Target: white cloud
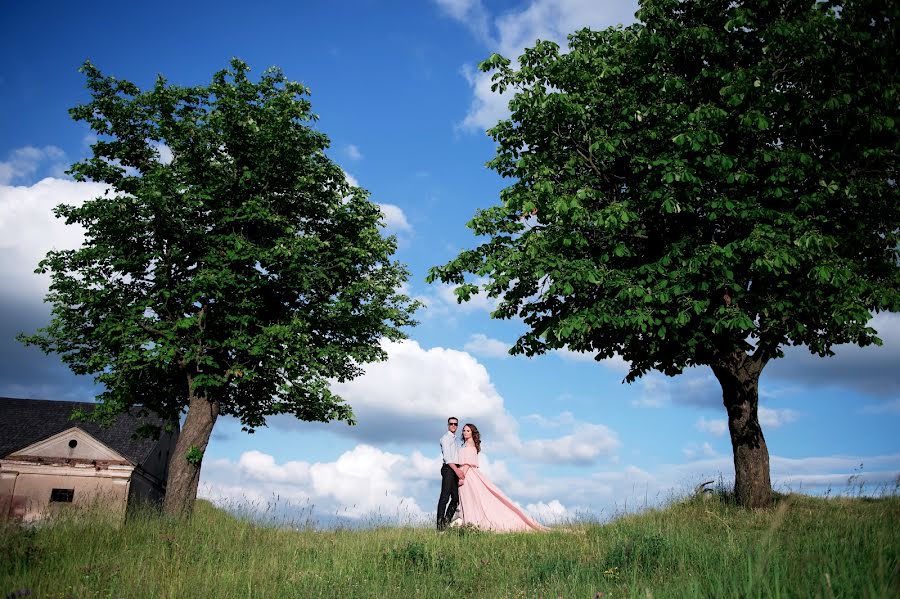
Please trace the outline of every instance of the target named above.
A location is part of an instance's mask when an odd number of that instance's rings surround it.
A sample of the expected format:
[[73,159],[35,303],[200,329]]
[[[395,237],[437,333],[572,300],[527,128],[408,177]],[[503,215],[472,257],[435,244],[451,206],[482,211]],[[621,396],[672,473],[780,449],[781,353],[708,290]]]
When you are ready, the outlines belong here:
[[543,524],[548,525],[562,524],[573,521],[577,518],[577,513],[568,509],[556,499],[552,499],[549,503],[541,502],[527,504],[524,509],[530,516]]
[[507,12],[496,20],[500,53],[510,58],[519,55],[524,48],[533,46],[537,39],[554,41],[565,48],[567,35],[585,27],[600,29],[618,24],[628,24],[634,21],[634,14],[637,9],[637,3],[631,1],[607,0],[598,2],[597,0],[533,0],[524,10]]
[[379,203],[378,205],[384,216],[384,221],[385,229],[390,233],[407,233],[412,231],[412,227],[409,223],[405,214],[401,208],[393,204]]
[[[456,306],[457,309],[463,312],[471,312],[478,311],[493,312],[499,304],[500,298],[490,298],[482,288],[466,302],[459,303],[456,292],[459,285],[443,284],[437,285],[437,295],[444,304],[448,306]],[[478,280],[473,283],[480,285],[484,284],[485,280]]]
[[[584,27],[599,29],[619,23],[627,24],[633,22],[637,4],[631,0],[627,2],[587,0],[534,0],[522,9],[507,12],[493,20],[479,1],[447,0],[435,0],[446,13],[469,28],[491,51],[495,51],[512,60],[518,57],[526,47],[532,47],[537,39],[553,41],[566,48],[566,36]],[[470,65],[464,65],[462,72],[473,91],[473,100],[467,113],[460,125],[463,129],[474,130],[490,128],[508,115],[508,102],[512,95],[510,89],[502,95],[491,91],[491,73],[479,73]]]
[[[421,316],[425,318],[444,317],[449,317],[449,321],[453,321],[455,316],[461,314],[469,314],[475,312],[493,312],[499,304],[500,298],[490,298],[482,288],[466,302],[459,303],[455,292],[459,285],[439,283],[430,285],[426,293],[415,296],[415,299],[423,303],[425,307]],[[484,283],[486,279],[479,279],[472,282],[479,285]]]
[[363,155],[357,146],[353,144],[349,144],[345,147],[344,151],[348,158],[352,160],[357,161],[363,158]]
[[8,185],[17,180],[27,179],[33,176],[45,165],[49,164],[50,174],[61,175],[67,167],[65,152],[56,146],[49,145],[42,148],[27,146],[16,149],[10,152],[6,161],[0,161],[0,185]]
[[471,336],[464,346],[465,350],[479,356],[494,358],[505,359],[510,357],[508,351],[511,345],[505,342],[496,339],[490,338],[483,334],[478,333]]
[[347,182],[350,186],[354,187],[358,187],[360,186],[358,180],[348,172],[344,171],[344,175]]
[[773,409],[762,406],[758,406],[758,417],[761,427],[777,428],[785,424],[795,421],[798,416],[796,411],[788,409]]
[[364,374],[351,381],[333,384],[332,388],[352,405],[358,425],[351,427],[341,423],[321,424],[305,424],[288,415],[270,419],[272,426],[291,428],[306,426],[326,427],[333,432],[370,443],[377,442],[410,443],[438,439],[443,432],[446,418],[451,415],[477,424],[487,443],[506,444],[516,440],[517,424],[505,408],[503,399],[497,392],[485,367],[468,353],[439,347],[425,349],[413,340],[398,342],[384,341],[383,346],[388,355],[387,361],[366,364]]
[[487,369],[468,353],[439,347],[424,350],[416,341],[408,340],[400,342],[382,341],[389,358],[385,361],[367,364],[363,375],[351,381],[333,384],[332,388],[352,406],[358,425],[350,427],[342,423],[303,423],[288,415],[275,416],[269,419],[270,426],[287,429],[318,427],[371,444],[378,443],[411,444],[436,441],[444,431],[447,416],[457,416],[462,423],[473,423],[480,429],[484,449],[495,453],[513,455],[532,461],[555,464],[590,464],[602,458],[613,459],[621,444],[615,431],[604,425],[577,421],[570,417],[571,433],[552,438],[522,440],[519,435],[519,423],[508,411],[490,379]]
[[447,15],[465,25],[479,40],[486,43],[490,43],[489,18],[489,14],[480,0],[435,0],[436,3]]
[[470,65],[464,65],[461,69],[461,73],[472,89],[473,99],[467,114],[458,126],[462,129],[468,131],[488,130],[510,114],[508,105],[514,94],[514,89],[508,89],[501,93],[492,91],[491,73],[485,73],[478,71]]
[[[385,203],[376,203],[383,215],[383,221],[385,229],[388,233],[401,235],[400,234],[412,232],[412,228],[404,212],[400,207],[393,204]],[[360,187],[359,183],[357,179],[349,173],[343,171],[348,184],[354,187]]]
[[[216,500],[228,498],[260,503],[274,495],[295,506],[311,503],[316,505],[320,513],[337,514],[351,518],[358,518],[377,514],[392,519],[420,523],[429,517],[408,492],[415,490],[413,482],[419,478],[421,455],[404,456],[383,451],[368,445],[360,445],[340,455],[336,461],[311,463],[300,461],[289,461],[279,465],[274,456],[253,450],[243,453],[235,464],[227,460],[217,460],[204,465],[200,496]],[[436,467],[430,474],[433,479],[437,471]]]
[[50,249],[70,249],[80,247],[83,241],[83,229],[77,225],[67,225],[52,213],[53,208],[62,203],[79,206],[86,200],[102,195],[106,188],[103,184],[78,182],[60,179],[46,178],[28,187],[0,185],[0,271],[3,281],[3,295],[12,295],[22,299],[32,298],[36,301],[47,293],[49,276],[33,274],[39,262]]
[[520,456],[526,459],[549,463],[590,464],[602,457],[613,458],[621,444],[615,431],[604,425],[585,423],[577,423],[572,434],[552,439],[542,439],[525,441],[513,447],[514,451]]
[[161,142],[151,140],[150,145],[154,148],[157,153],[158,161],[162,164],[167,165],[171,163],[174,158],[174,154],[169,146]]
[[310,478],[310,465],[305,462],[290,461],[282,465],[277,465],[273,456],[253,450],[243,453],[240,457],[237,464],[237,469],[247,477],[262,482],[281,482],[308,483]]

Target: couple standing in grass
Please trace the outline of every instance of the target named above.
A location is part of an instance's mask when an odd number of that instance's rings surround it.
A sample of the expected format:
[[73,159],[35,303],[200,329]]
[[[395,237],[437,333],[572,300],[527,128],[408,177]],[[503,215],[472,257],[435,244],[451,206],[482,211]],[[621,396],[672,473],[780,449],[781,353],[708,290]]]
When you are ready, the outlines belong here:
[[461,523],[483,529],[501,532],[524,531],[544,531],[548,529],[530,518],[481,473],[477,463],[481,447],[480,433],[474,424],[464,424],[462,431],[462,446],[460,446],[456,436],[460,421],[452,416],[448,420],[448,431],[440,439],[443,462],[441,469],[442,484],[437,509],[437,527],[439,531],[445,529],[452,521],[458,505],[462,508]]

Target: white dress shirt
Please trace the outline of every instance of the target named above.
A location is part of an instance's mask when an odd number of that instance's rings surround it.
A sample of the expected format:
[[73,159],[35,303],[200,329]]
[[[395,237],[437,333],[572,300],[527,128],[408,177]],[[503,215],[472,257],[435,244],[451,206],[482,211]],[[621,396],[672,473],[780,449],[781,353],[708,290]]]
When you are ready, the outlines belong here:
[[449,431],[441,437],[440,442],[441,450],[444,464],[458,464],[458,446],[455,435]]

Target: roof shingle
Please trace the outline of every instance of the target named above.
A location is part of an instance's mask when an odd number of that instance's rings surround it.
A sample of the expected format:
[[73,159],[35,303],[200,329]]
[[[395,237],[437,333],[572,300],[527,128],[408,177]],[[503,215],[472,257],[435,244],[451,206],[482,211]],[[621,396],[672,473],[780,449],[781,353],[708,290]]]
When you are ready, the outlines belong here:
[[142,465],[158,442],[151,439],[134,439],[133,434],[140,425],[147,424],[162,426],[165,422],[156,414],[141,419],[130,413],[119,415],[110,427],[105,428],[95,423],[70,419],[73,410],[80,408],[89,413],[94,409],[95,403],[11,398],[0,397],[0,459],[16,451],[73,427],[78,427],[122,455],[135,465]]

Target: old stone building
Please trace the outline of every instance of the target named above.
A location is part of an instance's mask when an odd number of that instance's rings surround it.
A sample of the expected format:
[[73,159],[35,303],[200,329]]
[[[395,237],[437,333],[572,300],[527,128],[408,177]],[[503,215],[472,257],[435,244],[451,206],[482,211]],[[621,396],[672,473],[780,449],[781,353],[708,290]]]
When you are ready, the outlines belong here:
[[134,413],[120,415],[111,427],[103,428],[97,424],[71,420],[72,411],[78,407],[89,412],[95,407],[92,403],[0,398],[0,517],[10,517],[25,521],[34,521],[51,512],[99,502],[113,514],[124,515],[129,504],[141,500],[159,500],[164,497],[169,458],[174,450],[177,433],[161,433],[159,440],[134,438],[134,432],[143,424],[161,425],[163,421],[154,416],[140,418]]

